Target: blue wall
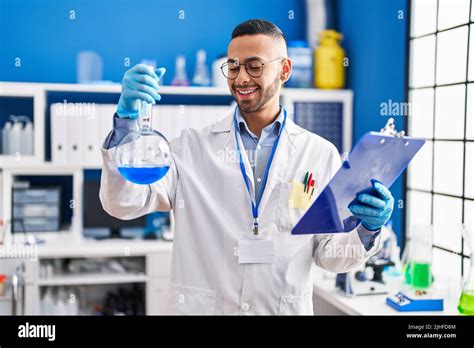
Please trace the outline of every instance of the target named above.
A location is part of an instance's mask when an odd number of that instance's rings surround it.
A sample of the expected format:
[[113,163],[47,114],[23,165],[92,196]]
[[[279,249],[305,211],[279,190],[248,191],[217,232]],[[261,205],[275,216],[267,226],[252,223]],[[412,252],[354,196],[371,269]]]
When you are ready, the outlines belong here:
[[[76,83],[76,54],[82,50],[93,50],[101,55],[104,63],[104,79],[119,82],[127,69],[124,65],[124,57],[130,57],[132,67],[144,58],[156,59],[158,66],[165,66],[168,70],[164,84],[169,84],[173,78],[175,57],[180,54],[186,54],[188,75],[191,80],[194,69],[196,50],[203,48],[208,52],[208,63],[226,51],[232,29],[239,23],[250,18],[265,18],[279,25],[290,40],[305,39],[305,16],[303,0],[242,0],[236,1],[208,0],[57,0],[0,0],[0,81],[61,82]],[[15,57],[21,57],[22,68],[14,67]],[[184,10],[185,20],[179,20],[179,10]],[[294,10],[294,20],[288,18],[288,10]],[[71,9],[75,12],[75,20],[69,19]]]
[[[338,0],[338,21],[339,29],[344,35],[343,45],[350,60],[350,64],[347,70],[347,87],[354,90],[354,130],[353,137],[355,143],[365,133],[372,130],[378,130],[384,126],[388,117],[381,115],[380,104],[390,99],[395,102],[403,102],[407,99],[405,95],[406,73],[406,38],[408,26],[407,0]],[[394,228],[399,235],[403,236],[403,209],[398,209],[397,204],[398,199],[405,199],[403,191],[403,177],[393,185],[391,190],[395,198],[396,204],[393,216]],[[396,129],[405,129],[405,117],[395,117]],[[403,13],[403,19],[398,19],[400,9]]]

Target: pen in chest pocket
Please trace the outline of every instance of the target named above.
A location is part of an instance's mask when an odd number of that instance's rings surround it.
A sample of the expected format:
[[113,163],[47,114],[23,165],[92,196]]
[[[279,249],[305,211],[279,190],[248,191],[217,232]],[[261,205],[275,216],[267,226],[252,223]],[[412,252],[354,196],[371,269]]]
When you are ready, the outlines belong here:
[[306,193],[309,193],[309,189],[310,189],[312,183],[312,179],[313,173],[310,173],[308,180],[306,189]]
[[306,186],[308,183],[308,178],[309,172],[306,172],[305,176],[304,174],[304,182],[303,180],[304,187],[304,191],[302,192],[306,192]]
[[[303,183],[304,185],[304,193],[310,193],[310,197],[311,196],[314,194],[315,186],[316,183],[314,178],[313,180],[313,173],[311,172],[306,172]],[[310,190],[311,188],[311,192]]]

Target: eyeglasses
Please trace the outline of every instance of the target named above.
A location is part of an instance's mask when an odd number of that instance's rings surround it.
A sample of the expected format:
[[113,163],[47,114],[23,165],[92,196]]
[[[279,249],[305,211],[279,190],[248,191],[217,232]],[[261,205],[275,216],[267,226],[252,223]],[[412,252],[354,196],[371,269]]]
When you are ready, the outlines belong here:
[[257,78],[263,75],[264,66],[272,62],[283,59],[279,57],[272,60],[267,61],[263,61],[257,58],[249,60],[246,63],[242,64],[239,63],[238,60],[234,62],[226,62],[221,66],[221,70],[223,74],[227,79],[231,80],[235,80],[239,74],[241,65],[244,65],[248,75],[254,78]]

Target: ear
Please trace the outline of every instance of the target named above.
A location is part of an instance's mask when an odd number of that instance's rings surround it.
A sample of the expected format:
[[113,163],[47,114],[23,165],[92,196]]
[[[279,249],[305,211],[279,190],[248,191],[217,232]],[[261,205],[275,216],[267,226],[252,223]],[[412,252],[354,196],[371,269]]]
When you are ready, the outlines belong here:
[[292,69],[292,62],[290,58],[284,58],[282,62],[282,68],[280,74],[280,78],[283,84],[288,81],[291,75]]

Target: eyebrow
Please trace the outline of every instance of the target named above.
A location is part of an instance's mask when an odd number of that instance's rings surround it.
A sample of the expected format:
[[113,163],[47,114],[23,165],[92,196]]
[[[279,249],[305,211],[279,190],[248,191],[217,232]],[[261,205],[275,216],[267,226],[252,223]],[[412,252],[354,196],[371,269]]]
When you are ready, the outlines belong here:
[[[261,59],[263,58],[256,56],[251,57],[247,58],[241,62],[245,63],[252,60],[262,60],[262,61],[265,59]],[[235,59],[230,58],[226,61],[229,63],[231,63],[235,62]]]

